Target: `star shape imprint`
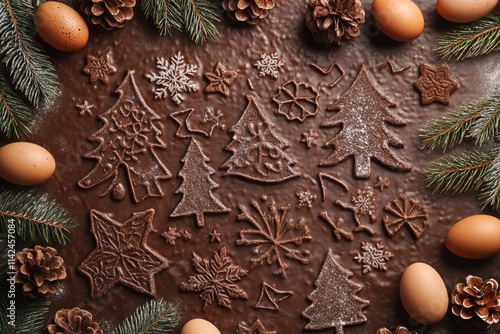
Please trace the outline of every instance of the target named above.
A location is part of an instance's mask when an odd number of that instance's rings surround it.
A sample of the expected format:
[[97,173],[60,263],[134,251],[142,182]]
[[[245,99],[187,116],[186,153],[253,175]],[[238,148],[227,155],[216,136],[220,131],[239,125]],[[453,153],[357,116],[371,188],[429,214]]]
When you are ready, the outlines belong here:
[[420,66],[421,76],[415,81],[415,86],[421,94],[421,102],[424,106],[434,102],[438,102],[448,106],[451,94],[458,88],[458,83],[450,77],[449,71],[449,67],[446,63],[436,67],[426,64],[421,64]]
[[135,212],[128,220],[121,224],[105,214],[95,210],[91,210],[91,231],[95,238],[98,247],[79,265],[78,270],[90,279],[91,295],[94,298],[101,296],[108,291],[118,282],[139,292],[154,296],[156,292],[156,287],[153,275],[168,267],[168,260],[150,248],[147,244],[148,237],[153,228],[152,223],[155,211],[151,209],[140,212]]

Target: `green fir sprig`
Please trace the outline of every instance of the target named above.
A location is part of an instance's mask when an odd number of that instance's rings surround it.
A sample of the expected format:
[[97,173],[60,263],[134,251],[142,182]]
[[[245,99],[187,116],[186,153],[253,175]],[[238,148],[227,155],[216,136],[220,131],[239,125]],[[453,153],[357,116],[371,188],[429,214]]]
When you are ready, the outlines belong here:
[[219,16],[215,2],[211,0],[141,0],[141,6],[143,11],[147,18],[151,18],[159,33],[163,35],[172,35],[175,30],[179,31],[186,30],[190,37],[195,43],[202,44],[209,38],[215,39],[219,37],[219,33],[214,23],[220,21]]
[[64,244],[69,240],[68,235],[72,229],[76,226],[76,221],[59,205],[45,196],[37,195],[29,191],[0,189],[0,233],[7,234],[7,226],[10,219],[14,219],[16,226],[16,235],[25,240],[39,241],[43,241],[49,244],[56,242]]
[[466,104],[446,116],[432,120],[426,128],[421,130],[423,141],[422,148],[434,149],[439,148],[446,150],[455,146],[467,139],[472,140],[477,147],[489,147],[483,150],[477,150],[451,154],[431,163],[424,171],[427,178],[427,186],[435,192],[441,192],[451,194],[456,194],[470,192],[478,192],[478,199],[481,207],[491,206],[495,211],[500,212],[500,146],[498,141],[500,134],[500,90],[496,89],[487,99],[473,103]]
[[480,147],[493,138],[500,134],[500,88],[492,92],[490,96],[483,100],[472,103],[465,104],[446,116],[434,119],[420,132],[423,139],[422,148],[433,150],[439,148],[445,151],[461,143],[466,139],[472,139],[476,145]]
[[112,334],[161,334],[171,332],[179,324],[180,317],[176,306],[170,305],[161,299],[159,300],[152,300],[137,308],[135,312],[131,316],[127,318],[119,325],[115,328]]
[[0,296],[0,328],[2,328],[2,334],[30,334],[41,333],[45,323],[45,318],[48,313],[50,302],[49,300],[39,299],[32,300],[22,296],[16,297],[14,326],[9,322],[10,320],[7,316],[8,312],[9,300],[6,291],[7,291],[5,285],[8,282],[2,282],[2,293]]
[[16,90],[22,92],[31,104],[36,107],[44,100],[50,100],[55,98],[59,93],[59,86],[55,69],[49,58],[35,38],[35,31],[33,21],[33,10],[32,3],[27,0],[4,0],[0,2],[0,37],[0,59],[7,69],[11,81]]
[[450,60],[461,60],[486,54],[491,52],[500,50],[500,12],[459,27],[446,34],[442,35],[438,38],[436,52],[439,57]]
[[32,123],[31,113],[29,104],[25,100],[11,85],[8,79],[7,74],[2,64],[0,64],[0,132],[9,138],[15,137],[19,137],[30,132],[29,128]]

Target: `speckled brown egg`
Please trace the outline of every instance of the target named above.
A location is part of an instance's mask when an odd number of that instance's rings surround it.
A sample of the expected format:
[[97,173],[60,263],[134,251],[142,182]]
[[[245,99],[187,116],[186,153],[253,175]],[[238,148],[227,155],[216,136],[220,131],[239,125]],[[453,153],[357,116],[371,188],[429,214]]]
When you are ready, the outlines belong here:
[[423,324],[428,325],[436,324],[443,319],[447,312],[449,302],[448,299],[448,293],[444,281],[436,270],[428,264],[421,262],[416,262],[407,267],[402,276],[400,282],[400,295],[401,301],[405,309],[410,316],[417,321]]
[[34,22],[35,28],[40,37],[49,45],[58,50],[68,52],[73,52],[79,50],[85,46],[89,37],[89,31],[86,22],[76,10],[65,4],[55,1],[48,1],[43,3],[35,10],[34,17]]
[[210,322],[206,320],[198,318],[196,318],[189,321],[183,326],[181,330],[181,334],[221,334],[219,330]]
[[374,0],[372,7],[372,13],[376,24],[383,33],[390,38],[402,42],[406,42],[416,38],[424,31],[424,18],[422,13],[416,4],[409,0]]
[[437,0],[436,4],[436,8],[439,14],[445,19],[453,22],[462,23],[473,21],[483,17],[494,9],[498,2],[498,0]]
[[445,238],[445,245],[451,252],[458,256],[470,259],[481,259],[490,257],[500,252],[500,220],[493,216],[481,214],[467,217],[459,221],[450,228]]
[[18,185],[27,186],[35,185],[43,182],[49,179],[54,173],[56,166],[55,161],[51,153],[44,148],[36,144],[27,142],[15,142],[4,146],[0,148],[0,177],[7,181]]

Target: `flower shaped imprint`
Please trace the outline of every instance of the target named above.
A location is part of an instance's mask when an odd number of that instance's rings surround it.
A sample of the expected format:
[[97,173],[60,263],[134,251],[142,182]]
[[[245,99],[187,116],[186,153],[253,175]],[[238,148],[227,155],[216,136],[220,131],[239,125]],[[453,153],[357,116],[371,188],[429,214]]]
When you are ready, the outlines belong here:
[[289,121],[297,120],[302,122],[309,116],[316,116],[319,110],[319,104],[318,100],[319,96],[319,92],[312,86],[306,83],[298,83],[293,80],[288,81],[278,88],[278,93],[272,98],[278,105],[277,113],[285,116]]
[[415,81],[415,87],[421,92],[421,103],[426,105],[437,102],[448,105],[450,101],[450,95],[458,88],[458,82],[451,78],[449,72],[449,67],[446,63],[436,67],[426,64],[421,64],[420,66],[421,76]]

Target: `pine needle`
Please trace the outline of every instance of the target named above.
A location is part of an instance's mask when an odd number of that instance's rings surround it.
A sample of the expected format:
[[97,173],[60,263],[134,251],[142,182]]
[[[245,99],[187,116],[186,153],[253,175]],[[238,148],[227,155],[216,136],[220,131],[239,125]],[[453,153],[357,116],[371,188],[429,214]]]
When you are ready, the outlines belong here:
[[0,4],[0,58],[2,62],[6,67],[9,73],[11,81],[15,89],[23,93],[32,105],[36,107],[44,100],[50,100],[55,98],[59,93],[59,89],[57,77],[54,66],[52,65],[48,56],[44,53],[42,48],[36,40],[33,34],[34,29],[33,24],[33,8],[30,0],[2,0]]
[[451,194],[455,194],[474,191],[478,190],[483,184],[486,178],[491,172],[492,165],[497,156],[495,152],[472,152],[468,151],[453,155],[448,156],[433,162],[428,167],[424,169],[427,179],[427,187],[433,190],[434,193],[441,192]]
[[72,229],[76,226],[76,222],[64,209],[54,202],[43,196],[36,195],[28,191],[17,190],[15,191],[0,189],[0,233],[6,233],[9,219],[14,219],[16,226],[16,232],[19,237],[25,240],[42,241],[51,244],[57,242],[64,245],[68,239],[68,235]]
[[437,43],[436,54],[442,58],[450,60],[452,59],[459,60],[482,55],[495,51],[500,50],[500,14],[496,14],[478,20],[466,25],[464,25],[450,32],[439,37]]
[[198,44],[202,44],[206,41],[208,37],[215,39],[220,36],[218,31],[213,22],[219,22],[219,16],[217,12],[217,8],[214,2],[205,0],[183,0],[182,12],[184,13],[184,20],[187,32],[193,41]]
[[482,146],[488,141],[492,139],[500,133],[500,89],[497,89],[486,99],[473,103],[468,103],[453,111],[447,116],[434,119],[425,128],[420,131],[421,136],[423,140],[422,148],[433,150],[433,149],[440,148],[444,151],[461,143],[467,138],[473,138],[476,145]]
[[9,301],[7,297],[6,288],[2,283],[2,296],[0,296],[0,328],[2,328],[2,334],[28,334],[41,333],[43,328],[45,325],[45,318],[49,309],[50,301],[48,300],[37,299],[33,300],[21,297],[16,299],[16,316],[14,326],[11,326],[7,317],[7,309]]
[[180,7],[177,0],[141,0],[141,6],[146,18],[151,18],[156,27],[161,35],[172,35],[174,30],[181,31],[183,26],[183,19]]
[[488,205],[492,207],[496,212],[500,212],[500,153],[500,149],[493,150],[496,156],[496,158],[494,162],[490,168],[488,174],[484,178],[484,184],[481,188],[478,198],[481,205],[483,209]]
[[29,133],[29,127],[32,123],[30,108],[23,98],[19,96],[10,84],[1,63],[0,65],[0,132],[8,138],[16,137],[18,138],[22,135]]
[[180,317],[176,306],[170,305],[161,299],[157,301],[153,300],[141,306],[129,317],[116,327],[112,334],[161,334],[172,331],[178,324]]

